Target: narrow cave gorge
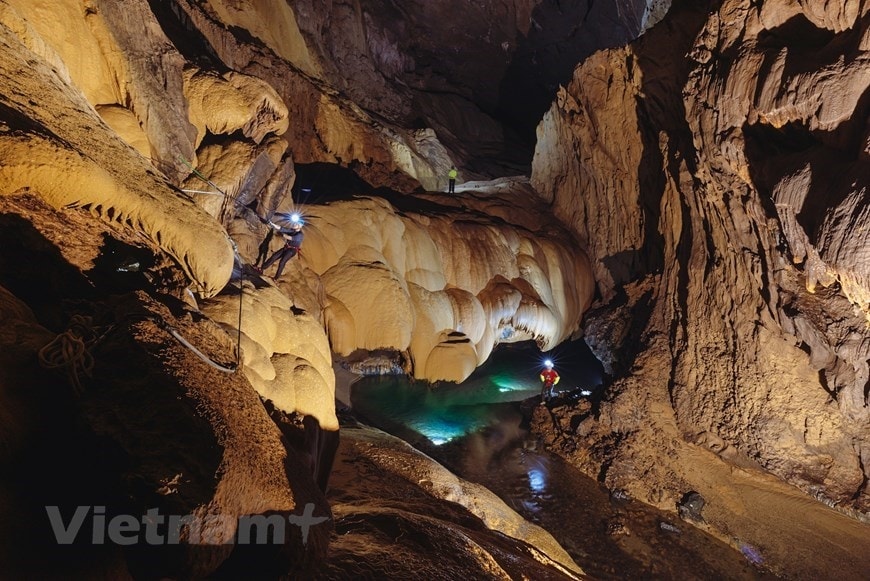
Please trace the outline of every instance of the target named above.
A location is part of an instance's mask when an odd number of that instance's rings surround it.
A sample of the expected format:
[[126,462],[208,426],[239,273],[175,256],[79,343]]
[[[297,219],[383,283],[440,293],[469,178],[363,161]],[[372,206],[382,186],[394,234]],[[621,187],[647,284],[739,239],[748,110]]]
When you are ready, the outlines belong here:
[[870,0],[287,0],[280,2],[213,0],[0,0],[0,579],[867,579],[870,554]]

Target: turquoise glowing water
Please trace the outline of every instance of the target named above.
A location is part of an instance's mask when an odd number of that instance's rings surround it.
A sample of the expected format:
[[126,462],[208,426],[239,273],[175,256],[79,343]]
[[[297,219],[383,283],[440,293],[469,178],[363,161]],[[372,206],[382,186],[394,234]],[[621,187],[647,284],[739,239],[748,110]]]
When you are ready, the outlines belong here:
[[[402,438],[463,478],[487,487],[522,516],[548,530],[593,579],[673,579],[705,581],[712,578],[745,579],[764,579],[739,552],[675,518],[645,505],[611,498],[607,490],[559,457],[542,448],[528,431],[519,401],[540,395],[539,373],[544,356],[531,344],[501,347],[486,364],[462,384],[431,385],[401,377],[369,377],[358,380],[351,388],[352,413],[360,420]],[[595,400],[601,380],[600,367],[583,344],[569,344],[546,355],[553,359],[562,377],[561,391],[589,387]]]
[[430,444],[440,445],[501,422],[516,407],[509,404],[540,395],[541,387],[539,376],[544,359],[551,358],[562,378],[556,389],[566,391],[580,388],[594,390],[601,382],[600,366],[582,342],[574,341],[543,355],[533,344],[506,345],[497,349],[490,360],[461,384],[443,382],[434,385],[423,382],[413,382],[402,376],[365,377],[354,383],[351,394],[351,403],[355,414],[400,435],[412,443],[419,442],[420,437],[427,438]]

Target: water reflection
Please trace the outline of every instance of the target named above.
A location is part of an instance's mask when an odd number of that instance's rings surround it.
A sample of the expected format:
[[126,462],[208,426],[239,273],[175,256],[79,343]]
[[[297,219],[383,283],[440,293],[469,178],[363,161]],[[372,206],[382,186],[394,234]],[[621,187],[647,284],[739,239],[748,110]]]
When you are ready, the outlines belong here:
[[542,493],[546,487],[546,481],[545,474],[542,470],[535,468],[528,471],[529,483],[529,487],[532,493]]
[[[524,517],[548,530],[593,579],[752,579],[763,578],[738,551],[667,515],[644,505],[611,498],[607,490],[559,457],[541,449],[525,427],[518,401],[541,394],[538,376],[544,357],[531,345],[500,348],[490,361],[461,385],[414,383],[403,377],[370,377],[357,381],[350,392],[355,417],[404,439],[462,477],[490,489]],[[563,351],[549,354],[563,378],[558,387],[562,390],[589,389],[597,397],[601,379],[600,368],[583,347],[569,344]]]
[[403,437],[413,439],[415,434],[425,436],[433,445],[442,445],[457,438],[484,428],[497,421],[496,404],[507,401],[512,401],[511,397],[522,393],[521,398],[533,396],[535,391],[521,390],[501,391],[496,385],[494,389],[481,388],[469,389],[454,385],[433,388],[423,383],[410,383],[403,379],[391,377],[365,378],[353,386],[351,400],[355,415],[379,425],[389,425],[390,429],[404,431]]
[[[511,414],[509,403],[520,401],[539,395],[541,387],[538,377],[544,357],[533,343],[505,345],[498,348],[488,362],[479,368],[463,384],[412,382],[403,376],[376,376],[363,378],[354,383],[351,393],[351,404],[355,414],[377,425],[387,425],[391,431],[398,431],[406,439],[424,436],[431,444],[441,445],[499,423]],[[562,379],[557,387],[559,391],[583,388],[590,390],[601,384],[600,366],[583,342],[573,342],[560,347],[545,355],[554,361]]]

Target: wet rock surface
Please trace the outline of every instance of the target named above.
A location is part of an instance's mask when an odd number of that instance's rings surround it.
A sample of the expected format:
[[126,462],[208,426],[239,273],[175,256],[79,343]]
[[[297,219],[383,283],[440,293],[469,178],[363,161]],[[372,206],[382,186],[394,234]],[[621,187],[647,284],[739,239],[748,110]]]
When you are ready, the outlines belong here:
[[[735,547],[680,519],[676,514],[657,510],[635,500],[621,490],[609,491],[593,479],[586,476],[562,457],[559,444],[569,444],[565,436],[557,438],[554,415],[558,424],[570,425],[569,415],[557,404],[551,411],[529,399],[536,419],[533,423],[541,432],[550,434],[558,444],[548,446],[520,427],[523,420],[521,414],[505,414],[506,421],[457,441],[425,450],[462,477],[486,486],[522,515],[550,532],[592,579],[654,578],[707,579],[719,577],[733,579],[776,579],[765,563],[753,564]],[[583,413],[581,405],[570,413]]]
[[[609,498],[614,507],[635,507],[629,512],[639,525],[633,525],[622,515],[607,519],[606,534],[618,538],[637,532],[633,526],[643,526],[645,541],[656,546],[654,552],[661,555],[664,562],[648,561],[629,551],[634,566],[650,567],[667,577],[689,575],[707,578],[702,570],[693,569],[700,561],[729,577],[740,575],[795,579],[823,577],[833,570],[846,579],[860,579],[870,563],[870,537],[867,524],[828,507],[762,471],[757,465],[734,458],[727,461],[707,450],[692,450],[672,445],[667,465],[654,466],[637,451],[644,443],[631,442],[631,434],[622,441],[618,435],[605,438],[589,425],[606,421],[606,396],[599,419],[572,423],[572,418],[585,414],[589,405],[555,401],[533,407],[532,432],[542,438],[541,444],[560,458],[551,462],[551,467],[566,463],[560,470],[582,469],[610,487]],[[660,482],[656,504],[667,516],[635,501],[639,496],[648,502],[650,492],[639,480]],[[568,491],[560,489],[540,513],[540,524],[559,508]],[[572,552],[574,545],[557,533],[557,538],[590,574],[596,575],[589,563]],[[670,502],[671,490],[684,490],[677,501]],[[600,501],[609,495],[605,491],[587,494]],[[738,566],[733,559],[737,550],[747,561]],[[605,577],[616,575],[617,568],[603,570]],[[658,439],[656,445],[667,446],[667,440]],[[701,530],[712,535],[702,541]],[[639,475],[633,479],[625,478],[630,474]],[[613,549],[602,546],[602,553]],[[557,523],[551,531],[560,530]]]
[[430,458],[384,432],[357,424],[350,416],[344,418],[341,443],[328,495],[335,518],[335,530],[330,547],[330,559],[318,576],[322,578],[421,578],[513,578],[558,579],[585,578],[582,572],[547,533],[527,523],[487,490],[457,478]]

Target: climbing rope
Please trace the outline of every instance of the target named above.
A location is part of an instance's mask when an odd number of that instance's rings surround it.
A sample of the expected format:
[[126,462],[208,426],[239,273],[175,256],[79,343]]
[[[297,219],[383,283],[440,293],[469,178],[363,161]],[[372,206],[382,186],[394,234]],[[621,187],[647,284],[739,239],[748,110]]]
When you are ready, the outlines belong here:
[[239,307],[237,333],[237,356],[236,367],[241,368],[241,346],[242,324],[243,299],[244,287],[244,277],[240,275],[239,286]]
[[241,346],[242,324],[243,301],[244,287],[244,267],[245,263],[240,254],[237,243],[231,238],[229,238],[234,254],[235,261],[240,265],[239,272],[239,306],[237,326],[236,370],[241,368]]
[[[233,368],[221,366],[207,357],[187,341],[176,331],[167,325],[164,326],[170,333],[208,364],[217,369],[224,372],[232,373],[241,367],[241,345],[244,275],[239,278],[239,307],[237,337],[236,364]],[[195,190],[181,190],[187,192],[224,196],[218,217],[222,222],[226,220],[229,209],[230,196],[222,189],[198,170],[187,160],[179,154],[178,159],[191,170],[192,174],[218,191],[214,192]],[[241,265],[245,263],[240,256],[237,245],[233,239],[228,237],[233,249],[235,257]],[[234,204],[240,206],[237,199]],[[267,222],[260,218],[263,223]]]
[[[69,328],[38,350],[38,360],[45,369],[64,369],[76,396],[81,396],[84,391],[82,377],[92,378],[95,362],[91,349],[117,326],[113,324],[105,328],[98,334],[95,330],[89,317],[75,315],[71,318]],[[224,373],[234,373],[239,368],[239,364],[231,367],[220,365],[199,350],[174,328],[160,315],[146,315],[143,320],[151,320],[208,365]],[[240,361],[240,337],[236,361]]]
[[[182,163],[188,167],[195,176],[217,190],[217,194],[223,196],[223,200],[220,208],[219,217],[222,222],[226,220],[229,209],[229,202],[230,198],[227,193],[216,184],[205,176],[193,166],[190,162],[179,155],[178,158]],[[206,193],[215,193],[213,192],[203,192]]]
[[155,321],[158,325],[166,330],[166,331],[203,361],[212,367],[224,373],[233,373],[239,368],[235,366],[231,367],[222,366],[211,359],[192,344],[175,329],[168,324],[162,317],[158,317]]
[[39,350],[38,355],[40,364],[46,369],[64,369],[76,395],[80,396],[83,392],[81,376],[91,377],[94,366],[94,359],[89,350],[112,329],[110,328],[99,336],[94,333],[90,318],[77,315],[72,317],[69,329],[58,336]]

